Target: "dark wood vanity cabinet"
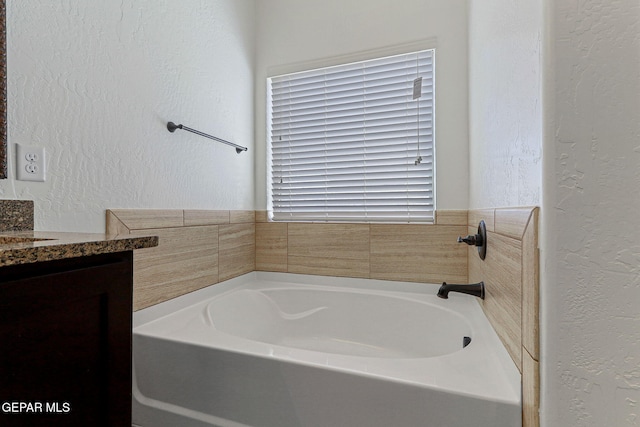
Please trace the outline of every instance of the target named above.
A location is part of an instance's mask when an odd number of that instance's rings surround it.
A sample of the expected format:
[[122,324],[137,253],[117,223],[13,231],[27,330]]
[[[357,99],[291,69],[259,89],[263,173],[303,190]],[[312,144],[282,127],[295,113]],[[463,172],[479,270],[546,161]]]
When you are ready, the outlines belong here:
[[0,406],[0,426],[109,426],[131,426],[131,329],[132,307],[132,251],[115,253],[20,265],[0,267]]

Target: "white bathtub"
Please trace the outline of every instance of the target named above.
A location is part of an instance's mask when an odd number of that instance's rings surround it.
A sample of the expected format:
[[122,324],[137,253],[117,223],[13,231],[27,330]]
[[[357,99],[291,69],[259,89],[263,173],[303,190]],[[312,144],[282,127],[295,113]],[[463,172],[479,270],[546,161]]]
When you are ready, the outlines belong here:
[[[474,297],[452,293],[447,301],[436,297],[437,285],[271,273],[252,273],[134,313],[134,394],[133,410],[134,424],[146,427],[246,426],[415,427],[521,427],[521,399],[520,374],[488,322]],[[471,337],[471,343],[463,348],[463,337]]]

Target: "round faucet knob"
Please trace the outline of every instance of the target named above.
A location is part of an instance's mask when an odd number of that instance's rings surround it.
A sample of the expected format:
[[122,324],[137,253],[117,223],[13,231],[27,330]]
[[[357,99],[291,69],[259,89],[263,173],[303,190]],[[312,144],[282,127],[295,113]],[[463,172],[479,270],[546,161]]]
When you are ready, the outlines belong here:
[[485,224],[484,220],[481,220],[478,227],[478,233],[474,235],[469,235],[465,237],[458,237],[457,242],[460,243],[466,243],[471,246],[476,246],[481,259],[484,260],[486,256],[487,240],[486,224]]

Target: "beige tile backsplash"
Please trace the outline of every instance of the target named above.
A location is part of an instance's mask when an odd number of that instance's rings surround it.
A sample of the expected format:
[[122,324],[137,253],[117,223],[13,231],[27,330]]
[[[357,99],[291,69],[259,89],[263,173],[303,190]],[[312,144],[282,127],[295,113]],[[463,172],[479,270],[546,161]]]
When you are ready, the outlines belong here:
[[377,279],[437,283],[445,282],[456,283],[465,283],[467,279],[467,270],[466,247],[457,243],[457,237],[466,233],[466,227],[461,225],[456,226],[446,225],[418,225],[400,224],[396,225],[372,224],[371,229],[371,278]]
[[134,309],[137,310],[207,286],[218,281],[219,273],[218,257],[219,253],[218,236],[218,226],[193,226],[135,230],[131,230],[130,235],[158,235],[160,245],[147,251],[135,251],[134,256]]
[[259,210],[256,214],[256,270],[339,276],[421,282],[463,282],[467,280],[467,268],[466,249],[456,242],[458,236],[466,233],[467,211],[440,211],[438,217],[437,224],[397,224],[333,223],[266,223],[266,212]]
[[255,211],[163,210],[120,209],[107,211],[107,235],[159,235],[159,247],[134,253],[134,310],[138,310],[251,271],[255,271]]
[[[294,273],[369,278],[370,239],[369,226],[365,224],[336,224],[314,223],[289,223],[287,235],[288,245],[288,272]],[[259,240],[263,236],[257,236]]]
[[227,280],[255,270],[255,222],[248,223],[237,223],[220,225],[218,234],[219,244],[219,281]]

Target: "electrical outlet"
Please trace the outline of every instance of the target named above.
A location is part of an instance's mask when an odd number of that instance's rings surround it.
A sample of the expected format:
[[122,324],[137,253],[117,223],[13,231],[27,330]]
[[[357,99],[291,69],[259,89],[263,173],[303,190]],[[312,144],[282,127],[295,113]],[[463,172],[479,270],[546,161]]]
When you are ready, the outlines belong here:
[[17,180],[45,182],[45,151],[43,147],[25,146],[16,143],[16,154],[17,160],[16,164]]

